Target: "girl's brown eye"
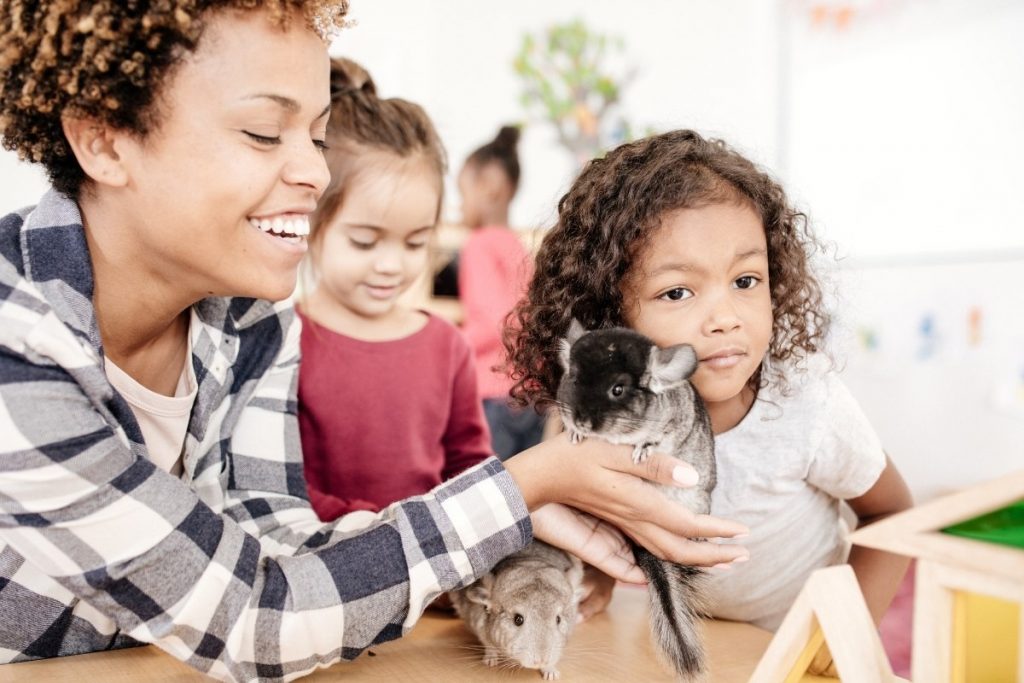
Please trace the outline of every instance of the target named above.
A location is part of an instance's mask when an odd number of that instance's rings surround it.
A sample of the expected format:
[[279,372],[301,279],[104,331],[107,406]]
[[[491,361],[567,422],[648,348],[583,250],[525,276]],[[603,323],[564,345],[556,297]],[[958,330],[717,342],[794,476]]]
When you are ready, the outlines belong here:
[[515,625],[518,627],[523,625],[524,621],[524,617],[520,614],[516,613],[513,620]]

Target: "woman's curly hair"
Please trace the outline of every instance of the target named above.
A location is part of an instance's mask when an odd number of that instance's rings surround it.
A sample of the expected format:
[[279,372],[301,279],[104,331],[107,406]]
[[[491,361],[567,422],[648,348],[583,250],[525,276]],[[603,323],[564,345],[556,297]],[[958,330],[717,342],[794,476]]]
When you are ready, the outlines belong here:
[[[748,203],[760,216],[766,235],[774,329],[767,356],[773,361],[785,361],[819,351],[831,320],[824,308],[821,287],[810,266],[811,251],[819,246],[808,226],[806,216],[791,207],[780,184],[721,140],[707,139],[691,130],[679,130],[624,144],[603,157],[590,161],[558,205],[558,223],[545,237],[537,255],[535,272],[527,293],[507,319],[505,344],[513,380],[512,396],[521,404],[551,402],[563,372],[557,357],[559,344],[574,317],[588,330],[624,325],[622,283],[630,276],[637,259],[668,212],[723,202]],[[756,389],[762,378],[760,369],[750,380]]]
[[208,12],[220,10],[266,11],[273,22],[284,27],[296,12],[326,40],[333,31],[344,26],[349,0],[136,0],[127,2],[62,0],[37,2],[11,0],[0,3],[0,136],[6,149],[17,152],[20,158],[44,165],[54,188],[76,198],[86,178],[65,140],[61,123],[62,115],[89,117],[120,130],[144,136],[157,124],[156,103],[172,69],[186,53],[196,50]]

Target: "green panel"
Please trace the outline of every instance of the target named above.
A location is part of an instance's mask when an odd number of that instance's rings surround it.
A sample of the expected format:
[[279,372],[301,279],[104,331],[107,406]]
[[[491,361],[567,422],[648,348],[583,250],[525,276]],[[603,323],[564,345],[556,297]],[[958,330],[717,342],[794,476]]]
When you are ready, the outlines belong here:
[[942,531],[950,534],[998,544],[1024,548],[1024,500],[1020,500],[1008,506],[973,519],[969,520],[944,528]]

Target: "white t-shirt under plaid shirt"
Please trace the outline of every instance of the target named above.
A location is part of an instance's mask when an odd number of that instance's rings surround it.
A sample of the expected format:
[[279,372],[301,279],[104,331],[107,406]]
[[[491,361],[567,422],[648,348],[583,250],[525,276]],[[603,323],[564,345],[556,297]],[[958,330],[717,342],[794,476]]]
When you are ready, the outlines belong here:
[[180,479],[152,464],[130,407],[106,379],[92,298],[93,282],[87,244],[76,203],[51,190],[35,208],[0,218],[0,662],[69,655],[150,641],[199,670],[224,680],[288,680],[404,633],[438,593],[467,584],[530,540],[532,531],[521,494],[495,457],[424,495],[398,503],[378,514],[356,514],[323,526],[307,503],[295,409],[300,325],[290,306],[247,299],[210,298],[193,306],[192,359],[199,389],[186,436]]

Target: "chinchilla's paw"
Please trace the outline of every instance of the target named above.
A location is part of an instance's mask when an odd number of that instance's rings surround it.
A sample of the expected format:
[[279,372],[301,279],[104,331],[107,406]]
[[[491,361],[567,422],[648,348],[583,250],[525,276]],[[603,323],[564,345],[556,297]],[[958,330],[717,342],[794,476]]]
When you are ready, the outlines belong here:
[[641,444],[634,447],[632,455],[632,460],[634,464],[641,464],[648,458],[650,451],[649,444]]

